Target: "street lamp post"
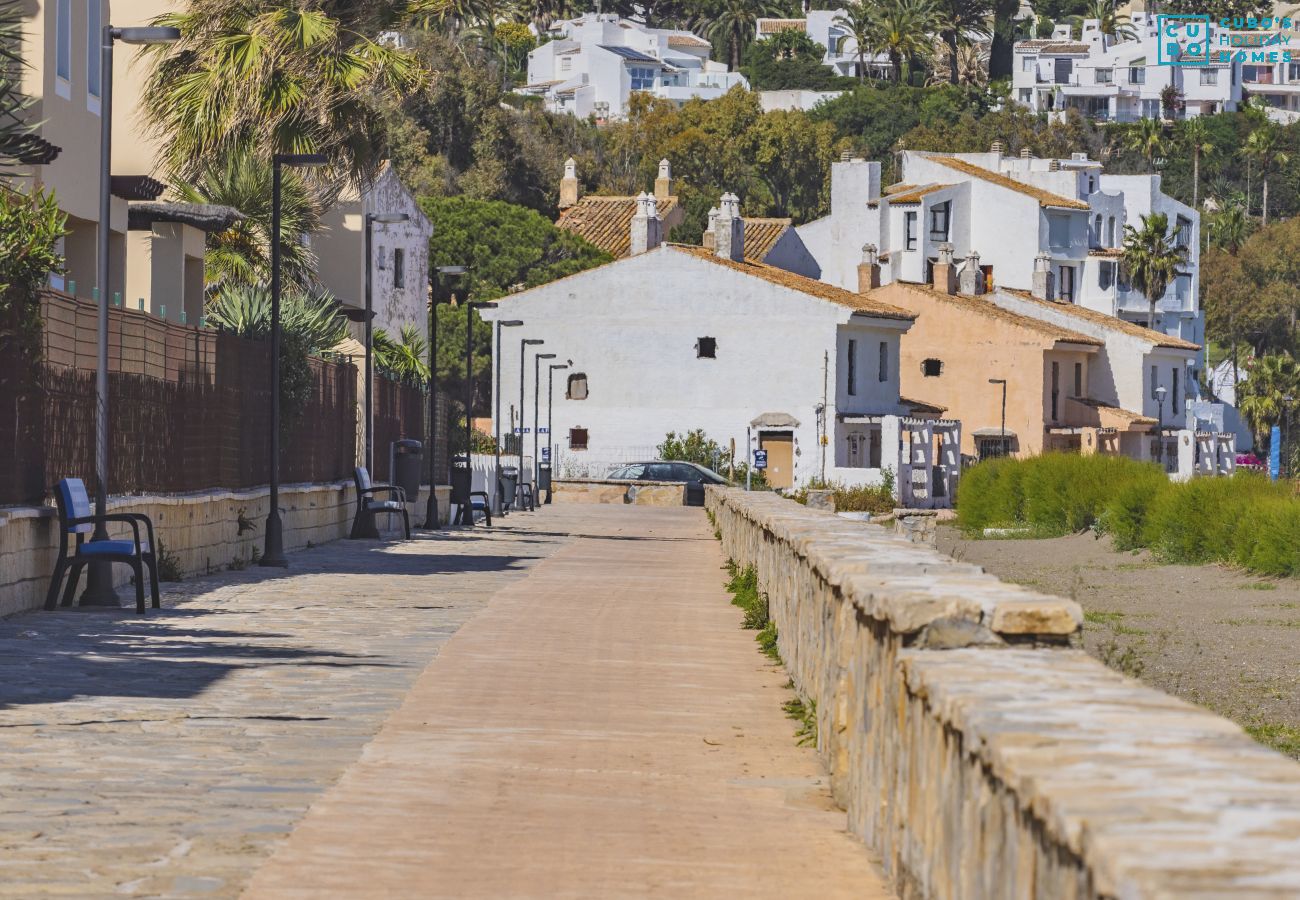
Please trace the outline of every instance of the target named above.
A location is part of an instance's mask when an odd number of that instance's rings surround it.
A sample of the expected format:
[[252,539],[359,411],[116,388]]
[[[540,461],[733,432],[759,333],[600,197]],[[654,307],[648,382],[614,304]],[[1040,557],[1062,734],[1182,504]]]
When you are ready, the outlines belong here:
[[399,223],[409,221],[409,215],[404,213],[366,213],[364,227],[365,281],[364,288],[365,316],[365,364],[364,383],[365,399],[364,410],[365,420],[363,460],[367,471],[373,476],[373,315],[373,267],[372,250],[373,226]]
[[[113,94],[113,49],[115,41],[136,45],[174,42],[181,37],[180,29],[170,27],[139,27],[117,28],[107,24],[102,30],[101,51],[100,115],[101,125],[99,203],[99,220],[97,232],[97,301],[98,313],[97,336],[95,473],[96,477],[95,514],[102,519],[96,523],[91,540],[97,541],[109,538],[102,518],[106,513],[109,459],[108,376],[108,318],[111,299],[109,255],[109,235],[111,220],[112,102]],[[119,606],[119,599],[112,584],[111,563],[90,563],[87,575],[87,585],[80,600],[82,606]]]
[[540,345],[544,343],[544,339],[531,339],[523,338],[521,343],[520,383],[519,402],[519,435],[518,452],[520,464],[520,476],[522,476],[524,425],[525,383],[526,361],[526,350],[529,345]]
[[328,161],[322,154],[275,154],[272,159],[273,163],[271,250],[271,321],[270,374],[271,406],[269,478],[270,490],[264,549],[260,565],[266,567],[287,567],[288,561],[284,553],[282,523],[278,504],[280,439],[280,348],[281,332],[280,305],[281,297],[280,246],[282,166],[309,167],[323,165]]
[[540,459],[539,455],[540,417],[539,403],[540,395],[540,364],[542,359],[554,359],[558,355],[554,353],[537,353],[535,357],[534,402],[534,504],[536,500],[536,493],[540,487]]
[[501,395],[502,391],[501,376],[502,342],[502,329],[508,327],[518,327],[524,324],[522,320],[497,320],[496,326],[494,397],[495,406],[493,419],[494,427],[495,473],[496,483],[492,492],[500,515],[506,515],[506,503],[501,491]]
[[436,435],[436,356],[437,334],[437,287],[440,283],[438,276],[457,276],[465,274],[468,270],[465,266],[458,265],[436,266],[434,282],[435,290],[429,306],[430,314],[429,340],[427,349],[429,374],[429,445],[427,449],[428,463],[429,493],[426,502],[426,516],[424,526],[425,530],[437,530],[441,526],[435,489],[436,481],[435,439]]
[[[562,364],[553,364],[549,366],[548,389],[548,463],[551,467],[552,477],[554,477],[554,448],[552,415],[553,411],[553,381],[555,371],[569,368],[573,364],[571,359]],[[548,488],[546,503],[550,504],[552,491]]]
[[1167,390],[1163,385],[1157,387],[1155,392],[1157,396],[1158,406],[1157,460],[1164,468],[1164,452],[1163,419],[1163,405]]
[[472,446],[473,442],[472,411],[473,389],[472,356],[473,343],[472,334],[475,308],[492,309],[498,304],[491,302],[472,302],[466,301],[466,343],[465,347],[466,377],[465,406],[466,427],[465,470],[465,495],[459,511],[458,520],[459,524],[473,526],[473,513],[470,492],[472,488]]
[[1000,446],[1001,456],[1008,456],[1009,454],[1006,437],[1006,413],[1007,383],[1006,379],[994,379],[990,378],[988,383],[1000,385],[1002,390],[1001,403]]

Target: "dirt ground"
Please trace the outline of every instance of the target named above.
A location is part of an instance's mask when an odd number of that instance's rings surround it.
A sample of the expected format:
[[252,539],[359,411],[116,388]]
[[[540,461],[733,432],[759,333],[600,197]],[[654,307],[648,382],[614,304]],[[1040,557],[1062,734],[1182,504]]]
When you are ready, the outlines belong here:
[[1084,644],[1088,652],[1119,671],[1235,720],[1262,742],[1300,759],[1300,580],[1264,579],[1220,566],[1162,565],[1146,551],[1122,552],[1113,549],[1109,540],[1087,534],[1051,539],[965,539],[949,525],[939,529],[938,548],[959,559],[979,565],[1003,579],[1076,600],[1085,609]]

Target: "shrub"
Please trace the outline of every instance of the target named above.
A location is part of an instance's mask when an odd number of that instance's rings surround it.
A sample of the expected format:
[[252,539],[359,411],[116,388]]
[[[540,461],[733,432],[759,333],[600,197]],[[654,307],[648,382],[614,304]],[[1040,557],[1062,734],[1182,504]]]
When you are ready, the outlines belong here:
[[894,494],[894,476],[891,469],[884,469],[884,482],[878,485],[865,485],[851,486],[818,478],[814,478],[789,496],[797,502],[806,505],[809,490],[832,490],[836,511],[866,512],[876,514],[887,513],[893,510],[897,504]]

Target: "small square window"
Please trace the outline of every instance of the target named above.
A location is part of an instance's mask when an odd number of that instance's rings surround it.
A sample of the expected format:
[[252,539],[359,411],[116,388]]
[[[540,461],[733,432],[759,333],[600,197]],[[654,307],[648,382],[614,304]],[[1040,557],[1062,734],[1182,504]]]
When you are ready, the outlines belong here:
[[697,358],[706,358],[711,359],[716,358],[716,347],[717,343],[716,338],[710,337],[702,337],[697,340],[696,348],[697,354]]
[[942,361],[936,358],[929,358],[922,361],[922,372],[925,377],[939,377],[942,373],[943,365]]
[[586,450],[588,446],[588,430],[585,428],[571,428],[569,431],[569,445],[571,450]]

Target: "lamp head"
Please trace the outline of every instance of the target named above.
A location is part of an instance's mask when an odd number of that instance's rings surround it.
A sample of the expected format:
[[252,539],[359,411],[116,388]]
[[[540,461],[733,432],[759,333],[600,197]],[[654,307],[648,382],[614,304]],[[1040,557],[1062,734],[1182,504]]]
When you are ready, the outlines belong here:
[[517,320],[502,320],[498,322],[498,325],[505,327],[513,327],[522,326],[525,322],[515,319]]
[[378,224],[395,224],[409,221],[410,215],[403,213],[370,213],[367,217],[370,222]]
[[1162,385],[1156,388],[1156,392],[1158,399],[1164,400],[1163,399],[1167,393],[1167,389]]
[[314,153],[297,153],[295,154],[275,154],[272,161],[276,164],[299,168],[305,168],[321,166],[328,164],[328,159],[324,154]]
[[476,309],[496,309],[499,305],[494,301],[470,301],[466,304]]
[[559,364],[552,364],[550,367],[551,370],[556,370],[565,369],[570,367],[572,363],[570,362]]
[[544,343],[544,339],[522,339],[521,342],[524,345],[536,345]]
[[1003,379],[999,379],[991,378],[987,380],[991,384],[1000,384],[1005,385],[1007,380]]
[[553,353],[540,353],[536,355],[536,359],[540,360],[545,359],[551,359],[556,358],[557,354]]
[[128,27],[112,29],[112,38],[127,44],[137,45],[171,43],[179,40],[181,36],[180,28],[170,27]]

